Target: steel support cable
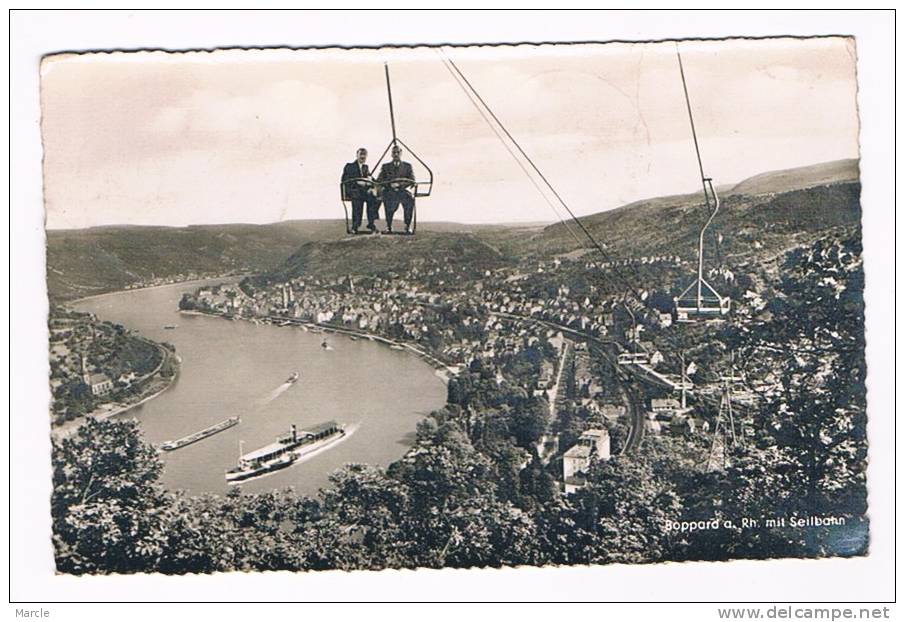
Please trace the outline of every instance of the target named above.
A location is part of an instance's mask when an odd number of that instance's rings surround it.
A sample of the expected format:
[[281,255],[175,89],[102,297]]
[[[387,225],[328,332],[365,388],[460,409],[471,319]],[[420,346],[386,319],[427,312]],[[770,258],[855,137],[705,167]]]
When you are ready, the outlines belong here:
[[678,43],[676,43],[676,51],[687,109],[698,163],[705,196],[707,198],[707,191],[703,166],[692,111],[681,55],[679,51]]
[[441,56],[441,60],[449,73],[488,126],[529,180],[559,220],[565,227],[579,248],[584,248],[584,244],[562,216],[556,206],[542,189],[535,178],[530,173],[521,160],[516,154],[470,92],[449,65],[447,60]]
[[[446,59],[462,80],[474,94],[501,129],[559,201],[595,247],[603,256],[606,260],[612,263],[613,272],[639,302],[644,303],[644,299],[640,294],[625,278],[605,250],[575,215],[555,189],[499,119],[464,75],[452,59],[447,56]],[[678,345],[674,336],[667,334],[663,338],[675,350],[681,350],[682,346]],[[639,273],[635,270],[630,268],[636,277],[641,277]],[[626,298],[623,294],[623,303]]]
[[581,221],[577,217],[546,177],[515,139],[451,58],[447,57],[448,62],[480,102],[516,148],[568,213],[584,234],[607,261],[612,263],[613,272],[626,287],[643,303],[644,299],[629,281],[622,275],[603,246],[598,242]]
[[[626,279],[605,250],[575,215],[555,189],[503,124],[465,76],[452,59],[447,56],[448,62],[469,88],[506,135],[536,172],[567,211],[583,232],[606,260],[612,263],[613,272],[639,302],[644,303],[644,299],[636,289]],[[664,334],[664,340],[675,350],[683,349],[674,335]],[[630,268],[637,278],[641,275],[635,269]]]

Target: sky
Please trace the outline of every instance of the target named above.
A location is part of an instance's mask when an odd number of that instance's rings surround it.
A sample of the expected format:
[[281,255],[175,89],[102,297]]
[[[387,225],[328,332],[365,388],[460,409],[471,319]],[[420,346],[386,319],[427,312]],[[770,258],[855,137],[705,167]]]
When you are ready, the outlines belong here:
[[[181,226],[195,224],[343,218],[338,186],[343,164],[353,160],[358,146],[369,148],[372,166],[391,138],[383,63],[389,63],[398,136],[435,172],[433,195],[418,200],[418,220],[480,223],[554,221],[558,217],[480,115],[442,61],[438,49],[383,49],[235,50],[179,53],[137,52],[57,55],[44,60],[41,69],[46,225],[52,229],[118,224]],[[701,185],[673,42],[443,48],[577,215],[599,212],[644,198],[697,191]],[[763,172],[858,156],[856,50],[851,38],[685,41],[679,43],[706,174],[719,186]],[[420,178],[426,173],[408,156]]]

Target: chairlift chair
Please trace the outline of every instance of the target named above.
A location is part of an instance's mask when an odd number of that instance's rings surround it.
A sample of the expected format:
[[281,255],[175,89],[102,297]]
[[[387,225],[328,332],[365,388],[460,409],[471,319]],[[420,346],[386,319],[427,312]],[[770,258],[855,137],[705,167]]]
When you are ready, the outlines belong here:
[[371,170],[379,173],[381,165],[393,147],[398,145],[414,158],[427,174],[427,180],[418,181],[417,179],[403,178],[394,179],[381,183],[370,177],[350,179],[340,183],[340,196],[344,211],[347,235],[364,234],[371,234],[371,230],[359,231],[354,231],[351,226],[349,211],[349,205],[350,199],[347,195],[346,185],[350,182],[364,182],[381,193],[385,189],[380,186],[388,186],[395,189],[410,192],[413,200],[413,208],[411,228],[410,234],[404,231],[381,232],[382,234],[405,235],[415,235],[417,226],[417,198],[430,196],[434,179],[432,171],[428,165],[405,143],[396,134],[395,120],[388,65],[385,63],[385,72],[392,134],[392,138]]
[[704,235],[720,208],[720,200],[713,186],[712,179],[705,175],[693,117],[681,55],[676,43],[677,57],[694,145],[703,188],[705,202],[708,208],[713,204],[712,212],[699,233],[697,278],[678,296],[674,298],[677,321],[686,322],[719,318],[729,313],[731,302],[730,298],[722,296],[703,277]]
[[674,298],[677,316],[677,320],[681,322],[718,318],[729,313],[731,305],[731,299],[720,295],[706,280],[703,275],[703,249],[705,232],[718,212],[720,205],[719,197],[713,187],[712,178],[704,178],[704,191],[705,201],[709,208],[713,200],[713,211],[699,233],[698,258],[698,269],[697,278],[678,296]]

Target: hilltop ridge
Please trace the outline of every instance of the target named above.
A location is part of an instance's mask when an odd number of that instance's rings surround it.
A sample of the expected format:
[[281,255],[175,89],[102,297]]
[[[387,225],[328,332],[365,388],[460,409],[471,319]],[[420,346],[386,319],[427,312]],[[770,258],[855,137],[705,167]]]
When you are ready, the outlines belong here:
[[860,178],[860,168],[858,159],[845,159],[789,169],[770,171],[747,178],[733,186],[729,193],[731,195],[743,194],[752,195],[793,191],[823,185],[850,182],[857,182]]
[[[390,271],[432,255],[486,269],[526,257],[588,252],[590,245],[572,223],[572,233],[578,233],[578,243],[563,224],[522,223],[481,225],[446,222],[422,222],[415,237],[347,238],[342,220],[300,220],[266,224],[225,224],[182,227],[142,226],[107,226],[78,230],[48,230],[47,235],[47,283],[51,298],[68,299],[172,280],[245,273],[288,276],[310,270],[329,272],[360,270],[374,273]],[[720,187],[723,209],[709,232],[727,239],[720,252],[741,253],[750,243],[782,245],[791,234],[860,223],[858,160],[842,160],[755,175],[734,185]],[[701,193],[650,198],[580,218],[583,225],[612,252],[627,256],[651,253],[693,254],[700,226],[706,218]]]
[[[721,191],[721,210],[708,231],[709,235],[726,237],[728,246],[726,252],[738,252],[737,247],[751,242],[768,243],[772,238],[786,236],[805,231],[816,231],[836,226],[860,223],[860,189],[857,160],[842,160],[756,175]],[[634,202],[615,209],[581,217],[582,225],[601,243],[616,253],[654,253],[670,249],[682,255],[694,253],[700,228],[709,216],[701,192],[652,198]],[[577,247],[564,224],[556,223],[544,228],[544,234],[536,243],[536,247],[550,253],[567,252]]]

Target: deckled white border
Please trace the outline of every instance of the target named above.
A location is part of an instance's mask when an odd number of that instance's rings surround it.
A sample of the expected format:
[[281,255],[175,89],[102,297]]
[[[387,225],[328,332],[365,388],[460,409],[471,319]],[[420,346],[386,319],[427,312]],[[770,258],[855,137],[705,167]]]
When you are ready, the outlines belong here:
[[[407,12],[369,15],[249,13],[14,13],[11,17],[11,352],[12,479],[10,492],[12,577],[10,598],[17,601],[148,600],[589,600],[871,601],[893,599],[893,379],[894,154],[893,107],[894,14],[847,12],[714,13],[654,12],[628,13],[455,13]],[[115,48],[195,49],[228,46],[376,45],[382,43],[438,43],[554,41],[789,35],[851,34],[857,37],[865,248],[869,401],[871,554],[867,558],[844,560],[745,562],[455,571],[241,574],[181,577],[152,576],[72,578],[52,575],[49,510],[50,478],[48,461],[44,250],[38,86],[39,56],[53,51]],[[246,618],[276,613],[251,607],[219,608]],[[331,616],[329,608],[297,614]],[[682,612],[664,607],[661,612],[673,619]],[[565,610],[549,610],[547,616],[571,615]],[[110,615],[135,615],[133,607]],[[361,608],[359,614],[371,618],[370,608]],[[713,607],[699,608],[715,617]],[[58,605],[55,617],[65,620]]]

